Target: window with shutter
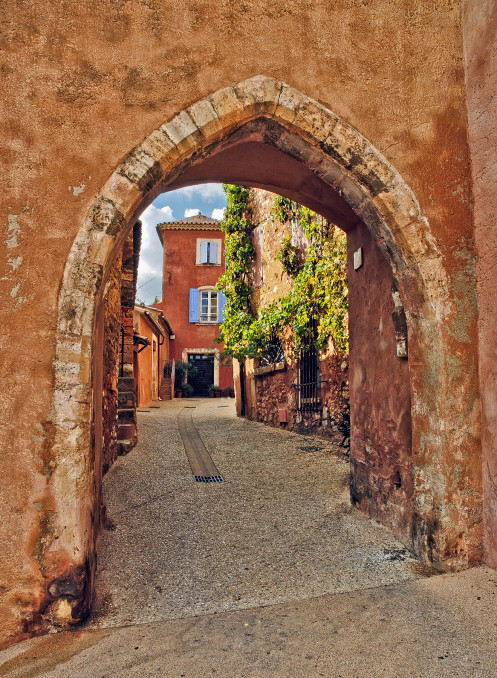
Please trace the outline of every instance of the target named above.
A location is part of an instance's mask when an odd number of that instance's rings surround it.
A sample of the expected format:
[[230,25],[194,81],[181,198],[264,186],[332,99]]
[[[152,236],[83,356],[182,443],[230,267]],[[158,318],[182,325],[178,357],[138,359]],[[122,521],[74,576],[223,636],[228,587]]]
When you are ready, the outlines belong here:
[[205,240],[197,239],[197,257],[196,261],[197,265],[221,265],[221,248],[222,240]]
[[208,246],[208,263],[213,264],[217,264],[217,243],[213,241],[209,241]]
[[218,292],[211,290],[202,290],[200,294],[200,322],[218,322]]
[[209,263],[209,244],[211,244],[207,241],[204,241],[200,243],[200,262],[201,264],[205,264]]

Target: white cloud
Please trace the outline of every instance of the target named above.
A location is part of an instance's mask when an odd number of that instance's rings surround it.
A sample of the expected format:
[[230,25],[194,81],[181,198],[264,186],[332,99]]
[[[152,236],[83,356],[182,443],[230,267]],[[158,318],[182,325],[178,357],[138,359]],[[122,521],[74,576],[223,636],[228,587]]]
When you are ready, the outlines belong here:
[[140,219],[142,222],[142,235],[138,274],[138,288],[137,297],[143,299],[147,299],[150,304],[155,296],[161,297],[163,258],[163,250],[158,236],[156,230],[156,225],[173,219],[173,213],[171,207],[167,205],[160,208],[151,205],[141,214]]
[[142,232],[142,251],[150,242],[152,237],[155,233],[155,229],[157,224],[173,220],[173,213],[171,207],[167,205],[163,207],[158,208],[151,204],[142,214],[140,217],[143,225]]
[[211,217],[215,219],[222,220],[224,215],[225,209],[226,208],[217,208],[213,210],[212,213]]
[[207,183],[183,188],[177,190],[178,195],[182,193],[189,199],[196,197],[208,202],[213,202],[220,199],[225,200],[226,197],[221,184]]
[[190,217],[199,215],[201,212],[199,209],[195,208],[187,208],[184,213],[184,217]]

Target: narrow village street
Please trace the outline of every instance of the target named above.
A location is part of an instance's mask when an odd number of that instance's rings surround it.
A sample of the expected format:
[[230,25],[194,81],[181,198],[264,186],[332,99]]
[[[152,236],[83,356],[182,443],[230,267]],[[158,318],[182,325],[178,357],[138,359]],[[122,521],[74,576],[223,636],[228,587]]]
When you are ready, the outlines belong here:
[[[415,562],[385,528],[370,521],[349,505],[347,461],[331,454],[328,442],[277,430],[235,416],[233,399],[179,399],[139,412],[140,444],[131,454],[118,460],[104,481],[108,525],[100,539],[97,593],[91,626],[105,626],[138,623],[261,606],[372,587],[419,578],[432,571]],[[178,414],[190,412],[195,427],[223,478],[223,483],[195,483],[178,429]]]
[[[59,678],[63,676],[109,678],[119,677],[179,676],[329,676],[347,678],[497,675],[496,572],[484,567],[453,575],[441,575],[413,559],[388,531],[349,505],[348,464],[340,449],[333,450],[326,441],[273,429],[235,416],[233,399],[219,398],[157,402],[139,411],[139,444],[127,457],[120,457],[103,480],[107,516],[99,544],[99,564],[93,613],[83,629],[25,641],[0,653],[0,676]],[[224,482],[194,482],[181,434],[199,437]]]

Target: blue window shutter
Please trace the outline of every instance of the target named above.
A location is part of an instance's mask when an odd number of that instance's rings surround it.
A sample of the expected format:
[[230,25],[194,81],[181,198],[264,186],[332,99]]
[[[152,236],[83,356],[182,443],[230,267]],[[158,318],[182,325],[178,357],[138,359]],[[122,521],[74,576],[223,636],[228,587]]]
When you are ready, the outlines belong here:
[[224,310],[226,299],[224,293],[220,292],[218,292],[218,322],[223,322],[224,318]]
[[209,263],[208,260],[208,241],[202,241],[200,244],[200,262],[201,264],[205,264]]
[[209,263],[213,264],[217,264],[217,243],[212,241],[211,240],[210,245]]
[[195,323],[199,321],[199,289],[190,288],[189,295],[189,323]]

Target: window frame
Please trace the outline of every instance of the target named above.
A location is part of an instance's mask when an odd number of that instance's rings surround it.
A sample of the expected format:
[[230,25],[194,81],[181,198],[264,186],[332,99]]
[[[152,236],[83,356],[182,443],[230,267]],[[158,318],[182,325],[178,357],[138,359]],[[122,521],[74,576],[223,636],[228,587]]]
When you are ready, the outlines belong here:
[[[196,265],[201,266],[221,266],[222,262],[222,238],[197,238],[196,251]],[[201,243],[214,243],[217,245],[216,262],[209,262],[201,263]]]
[[[201,287],[199,290],[199,324],[219,324],[219,292],[212,287]],[[207,293],[207,308],[206,319],[203,318],[202,307],[202,295]],[[212,318],[214,314],[212,310],[212,295],[216,294],[215,315],[215,319]]]

